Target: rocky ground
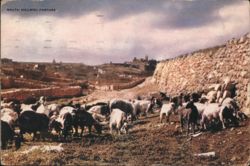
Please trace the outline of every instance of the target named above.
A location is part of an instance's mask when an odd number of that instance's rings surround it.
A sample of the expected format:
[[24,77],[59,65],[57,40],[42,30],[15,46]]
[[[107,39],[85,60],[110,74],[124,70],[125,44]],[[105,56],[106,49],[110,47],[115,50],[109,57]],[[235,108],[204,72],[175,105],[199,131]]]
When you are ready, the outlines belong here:
[[[1,152],[1,164],[8,165],[26,165],[30,164],[35,165],[41,164],[42,165],[155,165],[243,165],[250,165],[250,120],[241,123],[239,127],[213,132],[207,131],[196,137],[192,137],[180,132],[178,119],[174,114],[171,118],[173,124],[159,124],[159,113],[155,113],[146,117],[142,117],[137,121],[133,123],[127,135],[110,135],[107,127],[104,128],[104,132],[99,136],[94,133],[92,136],[85,134],[83,138],[73,138],[67,142],[63,142],[61,147],[64,149],[60,152],[56,151],[44,151],[38,148],[26,154],[25,151],[35,146],[41,147],[47,145],[58,145],[62,142],[48,140],[44,141],[32,141],[30,136],[26,135],[27,142],[25,142],[19,150],[15,151],[13,147]],[[108,92],[102,91],[97,91],[87,97],[73,99],[79,101],[86,100],[90,101],[116,97],[127,98],[133,97],[150,93],[157,90],[154,86],[139,86],[129,90]],[[215,152],[215,156],[207,157],[196,157],[195,154],[207,152]],[[62,99],[60,102],[64,102]]]
[[[22,153],[33,146],[38,145],[42,146],[47,145],[57,145],[60,143],[48,141],[42,142],[38,141],[34,142],[30,141],[26,142],[17,152],[12,149],[2,151],[2,164],[11,165],[25,165],[29,164],[56,165],[66,164],[73,165],[148,165],[156,164],[173,165],[245,165],[249,164],[250,148],[249,144],[250,142],[250,132],[249,121],[242,123],[240,127],[228,129],[222,131],[212,132],[205,132],[196,137],[187,136],[185,133],[181,133],[177,127],[177,117],[171,117],[175,124],[160,124],[158,114],[156,113],[146,118],[142,117],[139,121],[135,122],[128,135],[110,135],[107,129],[100,136],[94,135],[92,136],[86,135],[81,139],[74,138],[73,140],[62,145],[64,151],[60,152],[51,151],[49,152],[43,152],[39,149],[30,152],[26,154]],[[193,155],[207,152],[215,152],[215,157],[196,157]]]

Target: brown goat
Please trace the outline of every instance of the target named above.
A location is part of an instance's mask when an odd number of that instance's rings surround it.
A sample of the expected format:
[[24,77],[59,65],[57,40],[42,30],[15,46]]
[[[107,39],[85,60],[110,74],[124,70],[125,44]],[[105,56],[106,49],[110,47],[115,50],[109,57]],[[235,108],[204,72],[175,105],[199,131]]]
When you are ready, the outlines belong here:
[[178,109],[179,119],[180,117],[180,122],[182,130],[183,130],[184,126],[184,123],[187,122],[187,135],[189,132],[190,124],[193,126],[191,126],[194,134],[195,128],[196,125],[198,127],[197,121],[199,117],[199,114],[197,109],[193,102],[189,102],[186,106],[187,107],[182,107]]

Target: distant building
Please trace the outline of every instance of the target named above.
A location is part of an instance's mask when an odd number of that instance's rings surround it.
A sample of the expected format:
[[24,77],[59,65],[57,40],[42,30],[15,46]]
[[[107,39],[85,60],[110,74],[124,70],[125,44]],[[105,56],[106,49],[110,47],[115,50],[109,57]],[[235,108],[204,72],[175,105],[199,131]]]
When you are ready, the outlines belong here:
[[136,56],[135,58],[134,56],[133,62],[136,62],[137,60]]
[[36,70],[45,71],[46,67],[45,65],[41,64],[35,64],[33,68],[33,70]]
[[144,55],[146,56],[143,58],[138,58],[134,57],[133,60],[134,63],[141,62],[148,62],[148,58],[149,60],[148,55]]
[[2,58],[1,61],[2,64],[8,64],[13,63],[13,60],[11,59],[6,58]]

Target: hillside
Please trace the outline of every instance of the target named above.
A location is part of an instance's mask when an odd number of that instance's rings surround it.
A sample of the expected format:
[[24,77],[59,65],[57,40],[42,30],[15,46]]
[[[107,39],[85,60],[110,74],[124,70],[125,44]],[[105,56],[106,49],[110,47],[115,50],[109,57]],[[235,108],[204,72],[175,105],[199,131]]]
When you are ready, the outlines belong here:
[[[1,80],[2,96],[5,98],[16,98],[22,100],[32,95],[36,97],[43,95],[53,98],[69,97],[85,95],[91,93],[96,89],[115,90],[130,88],[142,83],[146,77],[152,75],[156,64],[156,60],[149,60],[145,59],[133,60],[132,62],[116,63],[105,64],[96,66],[88,66],[83,64],[61,63],[63,62],[57,63],[54,60],[53,63],[33,63],[15,62],[6,58],[2,60]],[[54,93],[56,87],[57,94]],[[64,89],[58,88],[63,87]]]

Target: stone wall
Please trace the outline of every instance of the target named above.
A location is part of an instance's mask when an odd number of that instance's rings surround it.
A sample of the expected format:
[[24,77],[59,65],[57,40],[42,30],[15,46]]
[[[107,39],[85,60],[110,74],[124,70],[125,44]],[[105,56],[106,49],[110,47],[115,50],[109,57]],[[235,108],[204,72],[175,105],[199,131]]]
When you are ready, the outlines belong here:
[[36,81],[38,80],[25,79],[10,77],[9,77],[3,76],[5,77],[1,77],[1,87],[2,89],[19,88],[29,88],[33,89],[38,88],[45,88],[49,86],[44,83],[46,82]]
[[57,79],[61,81],[59,82],[47,82],[30,79],[20,78],[11,77],[7,76],[2,76],[1,79],[1,89],[8,90],[8,89],[17,88],[22,88],[35,89],[51,87],[61,87],[76,86],[80,86],[87,89],[88,83],[87,81],[77,81],[70,79]]
[[5,77],[1,76],[1,89],[5,89],[14,87],[14,85],[15,83],[13,78],[9,77]]
[[139,79],[128,83],[115,84],[114,86],[113,84],[111,85],[95,86],[95,89],[100,90],[110,91],[115,90],[129,89],[134,87],[140,84],[145,81],[145,78],[141,78],[143,79]]
[[50,88],[34,89],[20,89],[3,92],[1,92],[1,98],[13,99],[14,98],[22,101],[27,98],[30,97],[41,97],[39,96],[54,97],[58,98],[65,97],[71,97],[78,96],[82,95],[82,88],[79,86],[74,86],[72,87],[54,87]]
[[249,106],[250,108],[249,96],[250,90],[248,90],[249,85],[250,71],[250,34],[244,36],[239,39],[233,39],[229,41],[224,45],[208,49],[202,50],[192,53],[173,59],[160,62],[157,66],[153,77],[155,81],[159,86],[161,90],[173,95],[178,94],[181,92],[191,92],[196,91],[203,90],[207,88],[212,84],[217,83],[223,83],[224,80],[230,78],[232,82],[236,82],[236,97],[241,107],[246,113],[250,113]]
[[145,78],[141,79],[139,79],[135,81],[128,83],[121,84],[115,85],[113,85],[113,90],[117,90],[128,89],[132,88],[140,84],[145,81]]

